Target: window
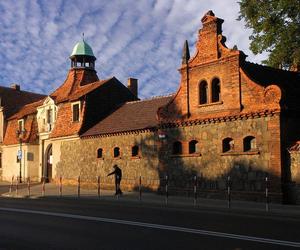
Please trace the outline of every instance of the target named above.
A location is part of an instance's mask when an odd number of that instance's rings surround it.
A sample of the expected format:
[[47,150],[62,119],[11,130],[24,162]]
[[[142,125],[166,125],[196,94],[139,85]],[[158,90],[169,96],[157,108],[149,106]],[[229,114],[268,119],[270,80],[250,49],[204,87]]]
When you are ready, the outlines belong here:
[[98,148],[97,151],[97,158],[102,158],[103,156],[103,149],[102,148]]
[[197,147],[198,141],[197,140],[193,140],[189,142],[189,154],[193,154],[197,152]]
[[235,150],[234,149],[234,140],[231,138],[225,138],[223,141],[222,145],[223,149],[223,153],[227,152]]
[[72,105],[73,117],[73,122],[78,122],[79,120],[79,115],[80,105],[81,104],[77,103]]
[[212,82],[212,102],[219,102],[220,100],[220,80],[218,78],[214,78]]
[[21,131],[19,132],[24,131],[24,120],[22,119],[23,120],[18,120],[18,131]]
[[251,136],[248,136],[243,139],[244,151],[245,152],[249,151],[257,149],[256,148],[256,141],[255,137]]
[[51,108],[47,110],[47,122],[48,124],[52,124],[53,122],[53,113]]
[[172,152],[174,155],[178,155],[182,154],[182,143],[179,141],[177,141],[173,143],[173,148]]
[[120,157],[120,148],[119,147],[115,147],[113,153],[114,157],[117,158],[115,157]]
[[139,147],[136,145],[132,147],[132,157],[136,157],[139,156]]
[[199,87],[199,104],[206,104],[208,101],[208,94],[207,96],[208,90],[208,85],[206,81],[201,81]]

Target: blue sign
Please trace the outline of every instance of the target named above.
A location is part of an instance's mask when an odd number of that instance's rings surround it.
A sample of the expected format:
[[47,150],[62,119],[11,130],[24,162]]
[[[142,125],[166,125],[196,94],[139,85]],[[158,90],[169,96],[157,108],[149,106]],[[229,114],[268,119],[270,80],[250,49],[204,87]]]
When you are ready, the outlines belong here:
[[19,149],[17,153],[17,157],[20,161],[22,158],[22,151],[20,150]]

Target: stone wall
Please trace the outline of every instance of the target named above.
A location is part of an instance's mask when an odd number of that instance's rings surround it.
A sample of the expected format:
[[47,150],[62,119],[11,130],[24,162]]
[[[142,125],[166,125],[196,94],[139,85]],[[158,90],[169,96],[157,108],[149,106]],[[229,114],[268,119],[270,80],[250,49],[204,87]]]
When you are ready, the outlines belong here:
[[[152,132],[103,137],[61,142],[60,160],[56,165],[56,179],[61,175],[64,179],[75,180],[80,175],[83,180],[96,182],[96,176],[101,175],[101,181],[109,186],[113,185],[113,177],[106,177],[114,164],[119,165],[123,171],[122,187],[136,188],[139,176],[143,177],[142,183],[151,189],[156,189],[163,185],[163,179],[167,173],[170,178],[170,184],[182,188],[189,187],[192,182],[192,178],[196,173],[201,179],[202,188],[213,189],[224,189],[226,185],[226,179],[230,174],[234,190],[262,191],[264,187],[264,178],[268,172],[273,191],[280,192],[280,138],[275,138],[273,133],[275,124],[279,125],[279,116],[273,116],[223,122],[165,129],[166,139],[159,140],[157,132]],[[243,139],[247,136],[255,136],[257,148],[244,153],[243,144]],[[227,153],[222,153],[222,140],[227,137],[234,139],[234,149]],[[181,155],[172,155],[172,146],[174,141],[182,141],[183,151]],[[198,140],[197,151],[194,155],[188,153],[188,142],[192,140]],[[131,147],[138,144],[140,152],[138,157],[131,157]],[[114,147],[120,147],[120,157],[114,158],[113,153]],[[97,158],[97,151],[100,147],[104,150],[101,158]],[[279,159],[279,161],[273,162],[273,159]]]
[[[61,142],[60,160],[56,165],[56,178],[62,177],[66,180],[76,180],[80,174],[82,181],[96,182],[97,176],[101,176],[101,182],[109,186],[113,186],[113,177],[107,177],[107,174],[113,171],[113,165],[116,164],[122,169],[123,175],[122,186],[127,186],[132,188],[136,186],[140,175],[143,177],[143,183],[151,188],[158,186],[158,180],[159,178],[157,168],[158,167],[157,146],[154,138],[157,137],[155,133],[147,132],[149,133],[142,133],[116,136]],[[131,157],[131,147],[138,144],[141,153],[136,157]],[[113,150],[116,146],[120,148],[120,157],[113,157]],[[102,147],[103,153],[102,158],[97,158],[97,150]],[[147,183],[145,180],[147,177]]]
[[[214,188],[225,189],[226,179],[230,175],[235,190],[239,190],[258,191],[264,189],[264,181],[267,172],[272,183],[273,190],[280,191],[280,175],[281,171],[280,158],[280,138],[274,134],[274,127],[279,127],[279,116],[271,116],[252,119],[247,119],[211,124],[196,125],[183,128],[174,128],[165,130],[168,136],[167,140],[163,142],[161,147],[164,152],[166,167],[172,176],[177,180],[181,179],[184,185],[188,183],[188,178],[192,173],[202,177],[203,185]],[[256,140],[256,148],[244,153],[243,140],[246,136],[253,136]],[[234,149],[225,153],[222,152],[222,140],[228,137],[234,139]],[[180,140],[184,149],[182,155],[171,155],[173,142]],[[198,154],[188,155],[188,143],[193,140],[198,140]]]
[[291,171],[292,181],[296,182],[300,187],[300,151],[292,151],[291,154]]

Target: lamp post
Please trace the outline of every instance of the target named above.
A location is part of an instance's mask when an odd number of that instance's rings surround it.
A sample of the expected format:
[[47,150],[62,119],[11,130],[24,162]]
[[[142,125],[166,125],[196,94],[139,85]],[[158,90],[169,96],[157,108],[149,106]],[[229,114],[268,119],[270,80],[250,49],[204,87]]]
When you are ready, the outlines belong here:
[[19,150],[18,154],[19,164],[19,183],[22,183],[22,138],[25,134],[27,132],[23,129],[18,129],[16,132],[17,138],[19,141]]

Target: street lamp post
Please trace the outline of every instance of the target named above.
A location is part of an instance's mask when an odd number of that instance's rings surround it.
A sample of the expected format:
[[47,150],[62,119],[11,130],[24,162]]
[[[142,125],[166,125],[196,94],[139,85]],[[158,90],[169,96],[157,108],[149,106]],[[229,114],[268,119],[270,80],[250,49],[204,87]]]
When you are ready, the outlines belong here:
[[18,129],[16,132],[17,137],[19,141],[19,151],[18,155],[19,163],[19,183],[22,183],[22,138],[25,134],[26,131],[24,129],[22,130],[23,129]]

